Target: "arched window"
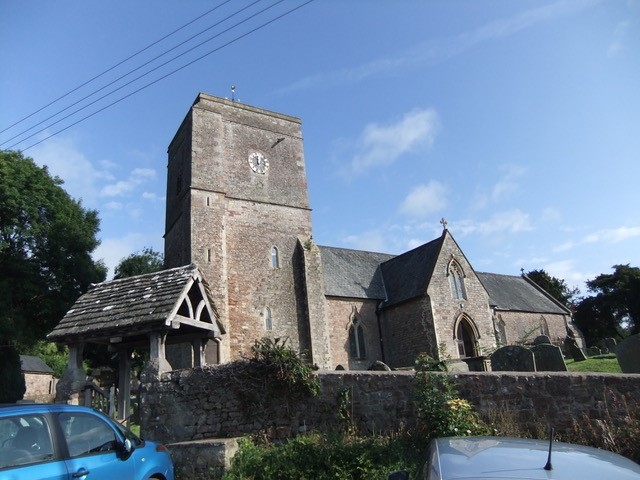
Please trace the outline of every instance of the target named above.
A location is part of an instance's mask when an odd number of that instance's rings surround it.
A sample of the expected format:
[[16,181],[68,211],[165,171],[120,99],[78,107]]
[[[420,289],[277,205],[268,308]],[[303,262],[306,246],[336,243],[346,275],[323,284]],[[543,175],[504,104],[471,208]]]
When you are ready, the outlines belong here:
[[464,276],[460,267],[455,261],[452,261],[449,266],[448,273],[452,295],[454,299],[466,300],[466,293],[464,283]]
[[366,358],[364,329],[356,317],[352,323],[349,329],[349,340],[350,354],[352,358],[358,359],[362,359]]
[[269,307],[265,307],[263,312],[264,320],[264,326],[266,331],[271,331],[273,327],[272,320],[272,316],[271,311]]
[[271,250],[271,265],[273,269],[279,268],[279,253],[277,247],[273,246]]
[[463,317],[457,323],[455,334],[455,338],[458,348],[458,353],[460,358],[474,357],[478,356],[476,345],[476,337],[473,326],[467,318]]

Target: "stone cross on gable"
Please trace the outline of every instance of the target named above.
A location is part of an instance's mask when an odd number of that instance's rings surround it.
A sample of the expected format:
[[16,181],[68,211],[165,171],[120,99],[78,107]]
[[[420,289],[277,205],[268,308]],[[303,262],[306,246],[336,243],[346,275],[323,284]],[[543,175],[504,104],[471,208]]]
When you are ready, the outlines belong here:
[[443,228],[443,230],[446,230],[447,228],[447,224],[448,222],[444,219],[446,218],[441,218],[440,222],[438,223],[442,224]]

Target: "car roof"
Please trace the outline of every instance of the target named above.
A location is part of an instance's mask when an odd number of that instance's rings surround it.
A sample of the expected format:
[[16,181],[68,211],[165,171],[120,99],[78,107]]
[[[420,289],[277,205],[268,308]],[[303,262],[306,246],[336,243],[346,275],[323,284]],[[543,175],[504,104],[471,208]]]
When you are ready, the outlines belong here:
[[8,404],[0,405],[0,416],[30,414],[52,412],[90,412],[97,413],[94,409],[87,407],[75,405],[61,404],[45,404],[25,403],[23,404]]
[[609,478],[619,480],[640,478],[640,465],[622,456],[596,448],[559,442],[553,442],[551,461],[552,471],[543,469],[548,459],[549,440],[524,439],[503,437],[449,437],[434,440],[442,479],[555,479],[559,480],[578,479],[585,480]]

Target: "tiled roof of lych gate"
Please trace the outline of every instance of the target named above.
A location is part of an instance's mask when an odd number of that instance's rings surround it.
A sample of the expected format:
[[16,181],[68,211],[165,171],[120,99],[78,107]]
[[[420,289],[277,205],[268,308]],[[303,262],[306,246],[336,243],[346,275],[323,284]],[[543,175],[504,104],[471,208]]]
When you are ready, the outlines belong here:
[[382,280],[379,267],[381,263],[394,257],[393,255],[340,248],[319,246],[322,262],[325,295],[350,298],[381,299],[385,298],[384,286]]
[[507,310],[525,312],[565,314],[569,314],[570,312],[552,299],[539,288],[535,286],[527,279],[521,276],[514,276],[480,272],[476,272],[478,277],[490,296],[490,303],[501,310]]
[[[95,285],[80,297],[60,322],[47,337],[52,340],[60,340],[71,337],[97,337],[125,329],[132,334],[144,327],[149,327],[153,324],[162,325],[175,309],[177,302],[191,285],[193,278],[201,278],[196,265],[188,265],[158,272],[105,282]],[[209,303],[214,307],[210,298]]]

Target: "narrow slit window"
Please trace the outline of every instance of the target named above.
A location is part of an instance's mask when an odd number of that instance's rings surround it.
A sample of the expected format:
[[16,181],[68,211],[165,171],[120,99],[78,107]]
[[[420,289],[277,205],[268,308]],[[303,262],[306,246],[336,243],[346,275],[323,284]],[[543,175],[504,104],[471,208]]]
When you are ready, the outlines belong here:
[[452,295],[454,299],[466,300],[466,294],[464,282],[464,277],[459,266],[454,262],[452,262],[449,268],[449,278],[451,290]]
[[271,250],[271,267],[275,269],[279,268],[280,266],[279,257],[279,253],[278,248],[274,246]]
[[270,331],[273,329],[272,316],[271,311],[269,307],[265,307],[263,314],[264,316],[264,326],[266,331]]
[[364,335],[364,330],[361,324],[356,319],[352,324],[349,329],[349,341],[350,353],[353,358],[358,359],[362,359],[366,358],[365,340]]

